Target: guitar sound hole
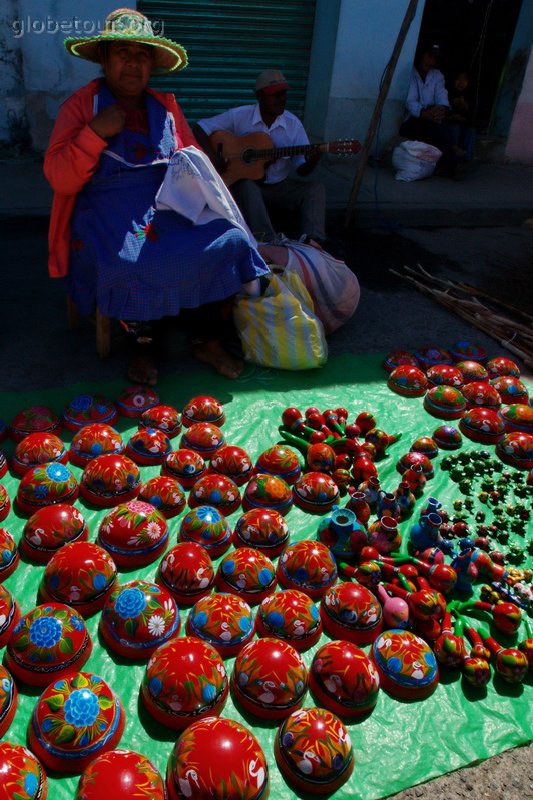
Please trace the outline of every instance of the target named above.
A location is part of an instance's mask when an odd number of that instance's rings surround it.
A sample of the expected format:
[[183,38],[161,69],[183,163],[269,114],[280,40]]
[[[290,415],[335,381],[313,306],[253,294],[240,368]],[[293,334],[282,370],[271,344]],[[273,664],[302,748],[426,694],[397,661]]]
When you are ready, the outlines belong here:
[[241,155],[241,159],[244,163],[249,164],[253,162],[256,158],[256,150],[252,148],[248,148],[243,151]]

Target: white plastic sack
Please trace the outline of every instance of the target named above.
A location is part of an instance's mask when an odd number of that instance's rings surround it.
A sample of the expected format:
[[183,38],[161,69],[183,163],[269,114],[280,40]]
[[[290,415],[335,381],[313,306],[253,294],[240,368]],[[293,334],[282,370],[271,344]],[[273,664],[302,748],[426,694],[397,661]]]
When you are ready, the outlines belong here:
[[434,172],[436,165],[442,154],[439,149],[427,143],[412,140],[408,140],[403,142],[394,148],[392,156],[392,164],[396,172],[395,179],[401,181],[412,181],[430,177]]

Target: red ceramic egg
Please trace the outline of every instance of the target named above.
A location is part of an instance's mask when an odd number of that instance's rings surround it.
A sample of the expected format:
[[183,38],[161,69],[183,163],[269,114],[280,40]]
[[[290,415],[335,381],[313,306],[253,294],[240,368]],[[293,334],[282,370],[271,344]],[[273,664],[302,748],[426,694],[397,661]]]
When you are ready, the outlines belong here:
[[533,434],[518,432],[513,432],[504,435],[496,444],[496,453],[503,462],[518,469],[524,469],[529,470],[533,468]]
[[233,543],[235,547],[251,547],[264,553],[271,558],[278,556],[289,541],[289,529],[285,519],[279,512],[272,509],[255,508],[243,513],[237,521],[233,535]]
[[186,502],[186,497],[182,487],[177,479],[162,475],[151,478],[142,485],[138,497],[139,500],[149,503],[155,507],[166,519],[172,518],[179,514],[185,508]]
[[115,586],[117,578],[117,568],[113,559],[105,549],[92,542],[76,541],[63,546],[51,557],[44,571],[39,590],[41,602],[59,602],[69,605],[83,617],[87,617],[102,609],[106,599]]
[[0,528],[0,583],[8,578],[14,572],[18,565],[20,560],[20,555],[13,537],[6,528]]
[[505,432],[523,432],[533,434],[533,408],[523,403],[514,403],[500,409],[499,414],[504,426]]
[[207,422],[198,422],[185,429],[180,439],[180,444],[181,448],[191,449],[199,454],[206,460],[210,459],[216,451],[225,444],[225,438],[220,428],[213,423]]
[[72,439],[69,451],[69,458],[72,463],[82,468],[95,457],[108,454],[112,455],[121,454],[124,449],[124,444],[121,436],[114,428],[107,424],[101,423],[93,423],[83,427],[76,432]]
[[211,716],[218,716],[226,703],[229,687],[228,679],[222,658],[216,650],[207,642],[192,636],[186,636],[173,639],[160,646],[151,657],[147,665],[141,684],[141,698],[148,712],[160,723],[174,729],[183,730],[196,720]]
[[315,653],[310,667],[309,682],[312,693],[321,706],[342,717],[357,718],[369,712],[375,707],[378,697],[380,682],[379,675],[374,664],[364,651],[351,642],[343,639],[325,643]]
[[118,418],[118,413],[114,404],[104,396],[100,394],[80,394],[71,400],[66,406],[63,411],[63,424],[69,430],[74,431],[78,431],[85,426],[92,424],[106,424],[113,427]]
[[321,599],[320,612],[324,628],[330,636],[360,645],[365,645],[374,641],[381,632],[383,625],[382,607],[372,592],[364,586],[357,583],[348,582],[337,584],[331,587]]
[[431,479],[434,475],[433,465],[430,459],[423,453],[416,451],[409,451],[409,452],[401,456],[396,465],[396,469],[400,474],[404,474],[408,469],[414,466],[421,466],[423,474],[427,479]]
[[418,367],[407,365],[401,365],[392,370],[388,377],[387,386],[393,391],[403,396],[410,397],[419,397],[424,395],[428,386],[428,382],[425,373]]
[[206,464],[203,458],[193,450],[183,448],[172,452],[165,458],[161,468],[161,474],[167,476],[175,478],[185,488],[191,488],[195,483],[206,471]]
[[11,501],[8,493],[6,488],[0,483],[0,522],[6,519],[11,509]]
[[222,475],[230,477],[239,487],[247,483],[251,476],[253,470],[253,466],[250,457],[244,448],[230,445],[223,445],[212,457],[210,463],[210,471]]
[[463,413],[466,407],[466,403],[465,398],[460,390],[448,385],[439,385],[432,388],[428,391],[424,398],[424,409],[433,416],[443,419],[458,419]]
[[210,594],[198,600],[189,612],[186,625],[187,635],[195,636],[212,645],[223,658],[235,656],[254,635],[254,620],[250,605],[235,594]]
[[483,363],[487,360],[487,351],[481,346],[466,340],[455,342],[449,349],[451,354],[455,361],[471,360]]
[[277,567],[277,575],[280,585],[287,589],[296,589],[305,593],[313,600],[320,599],[336,581],[338,576],[336,562],[329,548],[320,542],[309,540],[303,540],[287,546],[281,555]]
[[4,647],[7,643],[14,627],[20,619],[20,609],[18,603],[9,590],[0,583],[0,648]]
[[489,377],[488,371],[485,368],[482,363],[474,360],[464,360],[456,363],[456,367],[460,372],[462,374],[464,383],[467,384],[473,382],[484,382],[488,381]]
[[452,356],[448,350],[433,346],[421,348],[416,349],[414,354],[420,366],[425,370],[436,365],[452,364],[453,360]]
[[139,420],[139,426],[160,430],[170,439],[179,434],[182,428],[181,418],[179,413],[174,407],[166,405],[158,405],[150,408],[143,412]]
[[61,431],[62,425],[60,418],[49,408],[45,406],[34,405],[17,413],[11,421],[9,428],[9,435],[13,441],[19,442],[28,435],[35,432],[59,435]]
[[293,485],[293,493],[294,503],[300,508],[306,511],[314,513],[324,513],[331,510],[334,505],[337,504],[340,496],[339,488],[331,477],[321,472],[307,472]]
[[309,470],[325,473],[331,473],[335,469],[336,459],[336,454],[333,448],[329,444],[323,443],[315,443],[308,446],[306,454],[306,462]]
[[99,630],[107,646],[119,655],[131,659],[148,659],[159,646],[179,634],[180,622],[176,602],[166,589],[154,583],[140,580],[134,580],[115,588],[107,597],[100,617]]
[[48,794],[48,786],[47,777],[41,764],[32,752],[24,746],[8,741],[0,742],[0,774],[3,780],[0,788],[2,800],[13,800],[19,796],[22,800],[47,800]]
[[490,383],[492,387],[501,398],[501,402],[508,405],[517,403],[528,404],[529,398],[529,392],[525,385],[519,378],[510,375],[506,375],[491,380]]
[[31,468],[50,462],[58,462],[64,464],[68,463],[68,453],[62,440],[54,434],[46,433],[32,433],[16,444],[11,464],[13,470],[17,475],[21,476],[27,473]]
[[337,716],[327,709],[315,707],[297,710],[284,720],[275,735],[274,750],[277,765],[288,783],[300,792],[307,792],[313,794],[322,794],[334,792],[347,782],[353,771],[355,760],[350,736],[345,726]]
[[97,543],[110,553],[118,568],[131,568],[145,566],[157,560],[166,548],[168,541],[168,527],[165,517],[150,504],[137,500],[132,500],[114,507],[101,520],[98,529]]
[[160,404],[159,397],[154,389],[141,385],[134,385],[126,388],[119,396],[116,401],[116,406],[119,413],[123,416],[134,418],[140,418],[144,411]]
[[264,638],[249,642],[241,651],[235,661],[231,683],[233,695],[244,710],[258,717],[266,719],[283,719],[302,705],[308,686],[308,674],[306,665],[300,653],[288,643],[275,638]]
[[125,450],[126,455],[139,465],[158,465],[162,464],[171,451],[171,445],[168,436],[159,429],[141,427],[131,435],[127,442]]
[[439,448],[435,439],[429,436],[421,436],[413,442],[410,448],[411,451],[421,453],[430,459],[435,458],[438,454]]
[[430,387],[442,385],[447,385],[459,389],[464,385],[464,378],[462,372],[458,367],[451,364],[438,364],[429,367],[426,371],[426,376]]
[[461,446],[462,440],[461,434],[455,427],[447,425],[442,425],[435,429],[433,433],[433,438],[440,449],[451,450],[457,449]]
[[100,754],[85,768],[80,778],[74,800],[102,800],[102,798],[120,798],[120,800],[137,800],[143,795],[151,800],[166,800],[166,794],[163,779],[150,760],[140,753],[129,750],[112,750]]
[[277,585],[276,570],[267,555],[251,548],[243,548],[233,550],[225,555],[219,564],[216,575],[216,584],[219,591],[232,593],[237,595],[253,606],[259,603],[274,591]]
[[210,556],[206,548],[194,542],[185,541],[179,543],[170,549],[160,561],[156,577],[156,582],[172,594],[179,606],[190,606],[202,597],[210,593],[214,585],[215,573]]
[[263,600],[259,607],[256,620],[256,627],[258,635],[262,637],[274,637],[286,641],[299,651],[304,651],[315,645],[322,633],[323,627],[319,612],[316,606],[309,596],[298,590],[277,591]]
[[401,629],[392,629],[384,632],[376,639],[372,646],[371,655],[380,676],[381,686],[392,696],[407,699],[422,699],[429,696],[436,688],[439,678],[439,671],[435,655],[427,643],[420,637],[410,631]]
[[291,448],[282,444],[278,444],[267,449],[260,454],[255,465],[255,472],[262,474],[268,474],[275,475],[281,478],[289,485],[293,485],[301,475],[302,471],[299,455]]
[[382,363],[383,368],[389,373],[399,366],[411,366],[418,367],[419,365],[417,358],[411,352],[404,350],[399,350],[397,351],[390,351],[385,358]]
[[50,602],[36,607],[24,615],[14,627],[6,649],[5,664],[13,676],[18,680],[31,685],[44,686],[62,678],[70,672],[81,669],[88,659],[92,650],[92,643],[83,618],[66,604]]
[[[18,703],[18,693],[16,685],[10,673],[4,666],[0,665],[0,737],[4,736],[14,718]],[[0,776],[3,776],[0,770]]]
[[473,381],[463,387],[463,394],[467,404],[467,408],[482,407],[497,409],[501,406],[502,400],[498,392],[492,384],[488,382],[478,381]]
[[478,407],[467,410],[459,422],[459,428],[466,437],[476,442],[488,444],[494,444],[500,439],[504,432],[504,425],[497,411],[491,408]]
[[140,491],[141,480],[138,466],[129,458],[123,455],[105,454],[92,459],[84,468],[80,483],[80,493],[84,500],[98,507],[111,507],[134,499]]
[[205,505],[217,508],[222,514],[226,516],[231,514],[238,509],[241,504],[241,496],[237,484],[228,476],[208,473],[197,480],[191,490],[189,496],[189,506],[193,509],[199,506]]
[[192,509],[185,515],[181,521],[178,533],[178,541],[183,542],[194,542],[204,547],[211,557],[216,558],[226,552],[231,544],[231,528],[223,513],[213,506],[203,505]]
[[244,491],[242,503],[244,511],[255,509],[270,509],[275,510],[284,515],[289,511],[293,504],[293,495],[290,487],[283,479],[275,475],[261,474],[256,474],[251,478]]
[[226,419],[222,404],[217,399],[207,395],[200,395],[192,398],[184,407],[182,411],[182,418],[184,426],[189,427],[195,423],[200,422],[208,422],[213,423],[221,428]]
[[260,745],[254,735],[240,723],[224,718],[209,717],[192,723],[181,735],[171,751],[166,772],[166,786],[169,800],[181,800],[185,798],[245,798],[249,800],[265,800],[269,793],[269,782],[268,765]]
[[73,504],[78,497],[79,487],[77,479],[68,466],[57,462],[50,462],[32,468],[25,473],[19,484],[16,498],[19,509],[24,513],[30,515],[40,508],[60,503]]
[[490,378],[496,378],[502,376],[508,375],[519,378],[520,376],[520,369],[514,361],[508,358],[499,356],[491,359],[486,363],[486,368]]
[[43,507],[34,512],[24,525],[22,537],[19,546],[22,554],[27,558],[40,563],[47,563],[52,556],[66,543],[87,540],[89,531],[87,524],[82,514],[78,509],[66,504],[60,503]]
[[28,745],[48,770],[64,773],[80,773],[101,753],[114,749],[122,737],[125,721],[124,711],[120,700],[111,687],[101,677],[89,672],[72,672],[63,679],[55,681],[48,685],[36,702],[28,728]]

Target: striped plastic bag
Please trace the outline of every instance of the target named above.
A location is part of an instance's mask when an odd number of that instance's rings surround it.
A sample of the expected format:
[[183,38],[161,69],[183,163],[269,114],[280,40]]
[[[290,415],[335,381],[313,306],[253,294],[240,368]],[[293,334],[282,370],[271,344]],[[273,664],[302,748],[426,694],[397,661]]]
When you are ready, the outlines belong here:
[[270,282],[262,297],[240,295],[236,298],[233,309],[234,321],[241,340],[245,359],[258,365],[280,369],[301,370],[320,367],[326,363],[328,352],[323,325],[314,312],[312,300],[300,277],[295,273],[274,273],[270,276]]

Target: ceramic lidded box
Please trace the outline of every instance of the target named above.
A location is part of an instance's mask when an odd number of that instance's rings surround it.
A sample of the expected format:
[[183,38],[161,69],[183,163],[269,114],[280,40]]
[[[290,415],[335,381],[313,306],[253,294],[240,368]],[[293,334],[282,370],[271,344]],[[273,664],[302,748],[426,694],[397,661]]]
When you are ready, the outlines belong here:
[[490,378],[494,378],[506,375],[508,375],[519,378],[520,376],[520,369],[514,361],[506,357],[501,356],[490,359],[486,364],[486,368]]
[[20,554],[15,541],[10,532],[5,528],[0,527],[0,582],[6,580],[16,569],[20,561]]
[[101,519],[98,529],[97,542],[110,553],[118,568],[129,568],[145,566],[156,560],[165,551],[168,541],[168,526],[165,518],[153,505],[137,500],[132,500],[114,507]]
[[500,397],[502,402],[507,405],[517,403],[527,404],[529,400],[529,393],[525,384],[518,378],[511,375],[506,375],[491,380],[492,387],[496,390]]
[[254,620],[252,611],[249,604],[234,594],[210,594],[198,600],[189,612],[186,625],[187,635],[195,636],[211,644],[223,658],[235,656],[254,635]]
[[61,503],[73,504],[78,497],[79,489],[77,478],[68,466],[57,462],[49,462],[42,465],[31,468],[22,478],[19,484],[16,498],[19,509],[24,513],[30,515],[40,508],[51,505]]
[[293,504],[293,497],[291,489],[285,481],[278,476],[260,473],[253,475],[244,490],[242,504],[245,511],[255,508],[276,510],[283,515],[289,511]]
[[219,591],[232,593],[237,595],[253,606],[257,604],[274,591],[277,585],[276,570],[268,556],[252,548],[239,548],[231,551],[225,555],[219,563],[216,575],[216,584]]
[[262,551],[271,558],[278,556],[289,542],[290,532],[286,521],[282,514],[272,509],[264,509],[259,508],[246,511],[240,516],[235,525],[233,536],[234,547],[250,547]]
[[424,398],[424,409],[433,416],[443,419],[456,419],[460,418],[466,407],[465,397],[461,390],[448,385],[440,385],[429,389]]
[[231,528],[226,518],[219,509],[205,504],[192,509],[182,518],[178,532],[178,541],[183,542],[194,542],[204,547],[212,558],[216,558],[224,553],[231,546]]
[[4,787],[6,791],[5,800],[10,800],[18,796],[23,800],[47,800],[48,794],[48,783],[46,774],[40,762],[28,748],[10,741],[1,741],[0,746],[0,773]]
[[175,517],[185,508],[186,502],[186,497],[182,487],[178,480],[168,476],[160,475],[149,479],[142,485],[138,497],[138,499],[151,504],[167,519]]
[[458,367],[451,364],[437,364],[429,367],[426,371],[426,375],[429,386],[447,385],[459,389],[464,385],[464,378],[462,372]]
[[519,469],[533,469],[533,434],[518,432],[511,432],[503,436],[496,445],[496,453],[503,462]]
[[[0,738],[4,736],[14,718],[18,703],[18,691],[14,679],[8,670],[0,664]],[[0,764],[0,776],[3,777]]]
[[489,379],[489,373],[482,363],[472,360],[464,360],[456,363],[456,368],[462,373],[464,385],[473,382],[487,382]]
[[533,407],[522,403],[513,403],[513,404],[505,406],[499,410],[499,414],[503,422],[504,426],[505,432],[523,432],[533,434]]
[[154,428],[141,427],[131,435],[127,442],[125,450],[126,455],[139,465],[144,465],[148,466],[162,464],[171,451],[171,446],[169,437],[160,429]]
[[320,608],[321,616],[325,631],[331,636],[360,645],[365,645],[374,641],[381,632],[383,625],[383,617],[381,605],[372,592],[364,586],[351,582],[341,582],[330,588],[322,598]]
[[124,449],[124,445],[122,437],[119,432],[109,425],[104,423],[93,423],[83,427],[75,433],[72,439],[69,450],[69,458],[72,463],[82,468],[95,457],[107,454],[115,455],[123,453]]
[[287,546],[281,555],[277,567],[277,576],[281,586],[287,589],[296,589],[305,593],[313,600],[320,599],[336,581],[338,576],[336,561],[329,548],[321,542],[309,540],[303,540]]
[[0,451],[0,478],[7,474],[8,468],[8,462],[6,457],[4,453]]
[[293,486],[293,496],[294,502],[299,508],[312,513],[324,513],[331,510],[338,503],[340,496],[340,492],[339,488],[331,476],[321,472],[312,471],[304,474],[297,480]]
[[209,506],[217,508],[222,514],[226,516],[231,514],[238,509],[241,504],[241,497],[239,489],[236,483],[228,476],[208,473],[197,479],[190,492],[188,501],[191,509],[197,508],[199,506]]
[[498,409],[502,403],[502,399],[499,393],[491,382],[479,381],[472,381],[464,386],[462,391],[468,408],[483,407]]
[[371,651],[371,655],[380,676],[381,686],[392,696],[407,699],[422,699],[429,696],[436,688],[439,677],[439,670],[435,655],[426,641],[411,631],[400,629],[391,629],[383,632],[374,642]]
[[89,531],[86,521],[80,510],[68,504],[59,503],[55,505],[44,506],[33,513],[25,523],[19,546],[22,554],[26,557],[39,563],[47,563],[52,556],[64,545],[71,542],[87,540]]
[[261,602],[257,612],[256,627],[258,635],[262,637],[275,637],[288,642],[300,652],[308,649],[316,643],[322,634],[323,628],[319,611],[312,599],[301,591],[289,589],[275,592]]
[[156,576],[156,582],[170,592],[179,606],[191,606],[202,597],[210,593],[214,585],[215,573],[210,556],[206,548],[195,542],[184,541],[177,544],[164,555],[159,564]]
[[300,458],[296,452],[291,448],[282,444],[278,444],[270,447],[263,451],[258,457],[255,464],[255,470],[257,473],[270,474],[280,477],[289,485],[293,485],[302,473]]
[[200,422],[208,422],[213,423],[221,428],[226,420],[225,413],[222,404],[214,397],[207,395],[199,395],[192,398],[187,402],[182,410],[182,417],[184,426],[189,427],[195,423]]
[[173,438],[180,433],[182,428],[181,417],[179,413],[174,407],[166,405],[158,405],[145,410],[142,414],[139,420],[139,426],[158,429],[162,431],[169,439]]
[[17,601],[9,590],[0,583],[0,648],[3,648],[7,643],[15,626],[20,618],[20,609]]
[[371,711],[377,703],[380,685],[379,675],[374,664],[363,650],[350,641],[339,639],[327,643],[318,648],[313,657],[309,677],[311,691],[321,706],[328,709],[342,718],[357,718]]
[[112,507],[133,499],[137,496],[140,490],[141,482],[139,467],[125,455],[116,454],[105,454],[92,459],[85,467],[80,482],[80,493],[84,500],[98,507]]
[[225,437],[221,430],[216,424],[208,422],[198,422],[185,429],[180,438],[180,447],[193,450],[198,453],[205,459],[210,459],[215,452],[225,444]]
[[118,413],[114,403],[101,394],[80,394],[71,400],[65,407],[63,411],[63,424],[68,430],[77,431],[85,426],[96,423],[101,423],[113,426],[118,418]]
[[451,354],[447,349],[435,346],[429,346],[427,347],[419,348],[415,350],[414,354],[420,366],[426,370],[434,365],[453,364],[453,359]]
[[400,365],[390,372],[387,382],[389,389],[405,397],[419,397],[424,395],[428,387],[428,381],[426,375],[419,367],[408,365]]
[[427,436],[422,436],[414,440],[410,447],[410,451],[419,452],[423,454],[428,458],[432,459],[438,455],[439,449],[438,445],[434,438]]
[[22,439],[15,447],[11,464],[12,469],[17,475],[22,476],[32,468],[50,462],[58,462],[64,464],[68,463],[68,453],[63,442],[57,435],[49,433],[32,433]]
[[140,418],[144,411],[160,404],[160,400],[155,390],[149,387],[141,385],[132,385],[123,390],[118,397],[115,404],[119,413],[123,416],[134,418]]
[[35,405],[27,408],[17,413],[10,422],[9,429],[10,438],[15,442],[19,442],[27,435],[35,432],[59,435],[62,428],[62,424],[60,418],[49,408],[45,406]]
[[212,457],[210,463],[210,471],[219,474],[225,475],[229,477],[240,487],[247,483],[251,476],[253,471],[253,466],[249,455],[245,449],[241,447],[229,445],[223,445]]
[[391,351],[385,358],[382,363],[383,368],[389,373],[397,367],[405,365],[419,367],[419,362],[414,354],[405,350],[399,350],[395,351]]
[[123,800],[138,800],[143,797],[152,800],[166,800],[166,795],[163,779],[151,761],[145,756],[135,751],[119,749],[101,753],[85,768],[80,778],[74,800],[100,800],[105,797]]
[[455,361],[473,360],[482,363],[486,361],[488,355],[486,350],[481,346],[468,340],[461,340],[453,344],[448,348]]
[[191,488],[194,484],[206,471],[206,463],[200,455],[191,449],[181,448],[173,451],[166,457],[161,467],[161,475],[165,476],[174,477],[185,488]]
[[459,422],[459,427],[464,436],[476,442],[488,444],[495,444],[504,433],[504,423],[496,410],[491,408],[478,407],[467,410],[463,415]]
[[441,425],[434,430],[433,437],[439,448],[447,450],[454,450],[460,448],[462,441],[462,437],[458,429],[453,426],[447,425]]
[[11,509],[11,500],[8,493],[7,489],[0,483],[0,522],[6,519]]

